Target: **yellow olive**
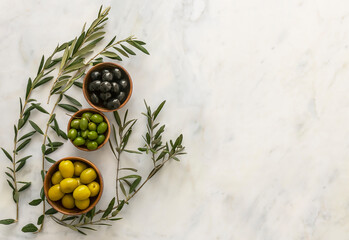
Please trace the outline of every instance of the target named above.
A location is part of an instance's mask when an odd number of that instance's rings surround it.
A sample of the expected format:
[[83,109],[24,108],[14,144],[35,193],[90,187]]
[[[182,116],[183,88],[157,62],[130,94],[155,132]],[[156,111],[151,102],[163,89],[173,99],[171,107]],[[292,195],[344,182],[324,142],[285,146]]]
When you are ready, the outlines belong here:
[[73,163],[69,160],[65,160],[61,162],[60,162],[59,166],[59,170],[64,178],[71,178],[74,174],[74,167]]
[[80,176],[81,172],[87,168],[87,165],[86,164],[82,162],[77,161],[75,162],[74,163],[74,175],[76,176]]
[[74,190],[73,195],[74,199],[77,200],[82,200],[86,199],[90,197],[91,193],[89,189],[86,185],[81,185],[79,186]]
[[53,201],[57,201],[61,199],[64,195],[64,193],[60,190],[60,186],[61,185],[57,184],[53,186],[49,189],[48,194],[49,199]]
[[96,182],[94,181],[92,182],[87,185],[91,193],[90,197],[92,197],[97,196],[100,190],[100,185]]
[[59,172],[61,171],[57,171],[52,175],[51,180],[53,182],[51,183],[55,185],[60,183],[63,179],[63,177],[61,173]]
[[81,210],[83,210],[89,207],[90,203],[90,199],[88,198],[84,200],[75,200],[75,203],[76,207],[80,209]]
[[88,168],[86,169],[81,173],[80,178],[81,183],[86,184],[90,183],[95,180],[97,176],[96,171],[92,168]]
[[74,208],[75,206],[75,201],[72,195],[73,194],[68,194],[64,195],[64,196],[61,201],[62,201],[62,204],[65,208],[70,209]]
[[74,191],[78,186],[78,181],[74,178],[67,178],[63,179],[60,183],[60,187],[62,192],[65,193],[70,193]]
[[75,178],[78,182],[78,186],[82,185],[81,184],[80,178]]

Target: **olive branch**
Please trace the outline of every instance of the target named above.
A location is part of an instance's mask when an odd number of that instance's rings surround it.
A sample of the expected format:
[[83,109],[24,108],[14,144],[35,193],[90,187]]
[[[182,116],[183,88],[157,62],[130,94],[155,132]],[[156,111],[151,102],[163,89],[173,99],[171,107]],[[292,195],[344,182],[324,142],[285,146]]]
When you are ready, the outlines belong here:
[[[84,24],[81,34],[70,41],[63,44],[59,50],[64,50],[60,63],[59,72],[52,84],[48,100],[54,95],[59,95],[50,112],[44,132],[36,125],[37,130],[43,135],[43,141],[41,146],[42,158],[42,166],[41,173],[43,181],[46,173],[45,166],[45,160],[50,163],[54,163],[56,161],[47,156],[60,148],[65,143],[58,141],[52,141],[49,135],[50,127],[58,136],[67,140],[66,134],[61,130],[57,121],[55,111],[58,106],[69,112],[77,112],[82,105],[74,98],[65,94],[77,80],[84,76],[86,69],[91,65],[98,64],[103,60],[102,56],[112,59],[121,61],[122,59],[118,54],[109,50],[111,48],[116,49],[120,46],[131,55],[136,55],[136,53],[121,43],[126,43],[147,54],[149,54],[147,50],[142,46],[146,44],[138,40],[133,36],[115,42],[116,37],[113,37],[111,41],[100,51],[88,60],[86,60],[86,56],[94,52],[94,49],[97,45],[104,37],[105,32],[103,30],[110,8],[109,7],[102,11],[101,7],[96,18],[85,32],[86,24]],[[38,228],[32,223],[25,225],[21,230],[25,232],[40,232],[44,225],[45,216],[56,213],[53,208],[46,210],[44,190],[42,185],[40,193],[40,198],[35,199],[28,204],[36,206],[42,203],[42,212],[37,221]],[[60,103],[65,98],[70,103]],[[128,53],[123,53],[124,56],[129,57]],[[82,85],[74,84],[80,87]]]
[[[19,197],[21,192],[30,187],[31,182],[17,180],[17,174],[25,165],[28,159],[32,157],[31,155],[26,156],[16,161],[16,159],[20,151],[29,145],[32,136],[37,132],[41,133],[36,124],[29,119],[32,111],[37,110],[44,113],[48,113],[39,104],[36,99],[31,98],[33,91],[37,88],[52,80],[53,76],[48,75],[54,70],[56,65],[61,61],[61,58],[52,58],[63,49],[58,45],[50,56],[45,61],[45,57],[42,55],[37,74],[33,81],[30,77],[27,83],[24,101],[24,104],[21,98],[19,98],[20,108],[19,118],[16,125],[14,123],[14,137],[13,152],[12,157],[8,151],[3,148],[1,148],[6,157],[12,162],[12,166],[6,169],[10,170],[5,172],[8,178],[7,181],[12,190],[13,199],[16,205],[16,214],[14,219],[6,219],[0,220],[0,224],[8,225],[17,222],[19,218]],[[21,131],[28,121],[34,130],[21,135]],[[23,184],[19,189],[18,184]]]

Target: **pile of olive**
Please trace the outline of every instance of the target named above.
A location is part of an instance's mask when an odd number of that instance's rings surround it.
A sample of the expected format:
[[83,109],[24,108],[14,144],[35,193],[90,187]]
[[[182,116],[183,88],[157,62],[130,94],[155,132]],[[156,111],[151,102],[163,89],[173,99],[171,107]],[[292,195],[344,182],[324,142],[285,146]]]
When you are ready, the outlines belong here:
[[91,101],[94,105],[104,107],[110,109],[117,109],[126,99],[129,93],[130,89],[130,84],[128,78],[124,72],[118,68],[107,68],[100,71],[95,71],[91,72],[90,77],[90,82],[88,83],[89,97]]
[[103,116],[99,114],[94,114],[90,112],[83,113],[81,118],[77,118],[72,120],[70,126],[71,127],[68,132],[68,138],[72,140],[73,144],[80,147],[86,146],[90,150],[94,150],[105,141],[106,136],[105,135],[108,129],[108,124],[104,120]]
[[89,168],[85,163],[77,161],[73,163],[69,160],[64,160],[59,165],[59,170],[55,172],[52,176],[51,181],[53,185],[48,191],[48,195],[49,199],[53,201],[57,201],[61,200],[62,206],[68,209],[72,209],[76,207],[81,210],[87,209],[90,205],[90,197],[94,197],[97,196],[100,190],[100,184],[94,181],[97,177],[97,173],[93,168]]

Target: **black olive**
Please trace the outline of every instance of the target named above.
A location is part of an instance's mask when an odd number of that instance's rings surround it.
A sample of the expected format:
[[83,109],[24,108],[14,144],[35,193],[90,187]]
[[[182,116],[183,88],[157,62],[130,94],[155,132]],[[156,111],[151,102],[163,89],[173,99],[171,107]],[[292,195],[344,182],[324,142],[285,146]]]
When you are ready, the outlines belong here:
[[108,101],[107,106],[108,109],[116,109],[121,105],[119,100],[117,99],[112,99]]
[[91,101],[92,103],[97,105],[98,103],[99,105],[99,100],[98,96],[94,93],[93,92],[90,96]]
[[90,74],[92,75],[90,75],[92,80],[95,80],[100,79],[101,75],[101,73],[97,71],[95,71]]
[[119,93],[120,89],[119,84],[115,82],[112,82],[111,85],[112,85],[111,90],[112,93],[117,93],[115,94]]
[[110,98],[111,97],[111,93],[107,92],[105,93],[100,93],[100,95],[99,95],[101,99],[105,101],[106,100]]
[[128,81],[127,81],[124,79],[123,79],[119,81],[120,86],[121,84],[122,89],[126,89],[128,85]]
[[118,96],[117,95],[117,99],[121,102],[123,102],[126,97],[126,96],[125,92],[120,92]]
[[102,92],[108,92],[110,91],[112,87],[111,83],[107,82],[102,82],[100,85],[99,90]]
[[119,78],[120,80],[122,76],[122,72],[119,70],[121,69],[115,68],[113,70],[112,68],[112,73],[114,77],[114,78],[118,80]]
[[108,72],[106,73],[104,73],[102,77],[102,80],[105,81],[112,81],[113,80],[113,76],[112,73]]
[[89,90],[93,92],[98,91],[99,91],[100,85],[101,85],[101,81],[97,80],[94,81],[89,84]]
[[105,70],[102,70],[102,75],[106,74],[104,73],[109,73],[111,72],[107,69],[103,69]]

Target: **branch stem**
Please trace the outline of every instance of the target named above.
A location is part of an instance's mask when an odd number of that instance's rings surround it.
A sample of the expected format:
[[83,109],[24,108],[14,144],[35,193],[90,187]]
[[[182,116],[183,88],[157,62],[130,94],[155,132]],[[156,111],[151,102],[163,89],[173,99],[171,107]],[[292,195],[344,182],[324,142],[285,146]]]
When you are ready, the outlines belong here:
[[[62,95],[61,93],[58,97],[56,102],[53,107],[49,116],[49,118],[50,120],[54,113],[56,108],[62,97]],[[48,131],[50,124],[49,120],[48,119],[46,126],[45,133],[44,131],[43,145],[46,145],[47,135],[48,137]],[[45,217],[46,206],[45,205],[45,200],[43,200],[43,215],[44,217],[41,225],[40,226],[39,230],[36,232],[41,232],[43,228]],[[42,153],[42,171],[45,171],[45,153]]]

